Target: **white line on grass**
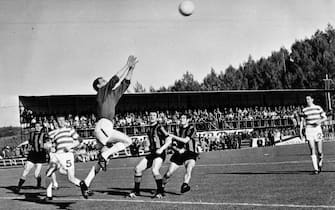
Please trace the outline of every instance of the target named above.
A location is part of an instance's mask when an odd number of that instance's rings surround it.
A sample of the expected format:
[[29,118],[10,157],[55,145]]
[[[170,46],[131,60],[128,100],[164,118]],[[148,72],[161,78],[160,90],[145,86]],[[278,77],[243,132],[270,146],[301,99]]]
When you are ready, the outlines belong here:
[[[300,208],[314,208],[321,209],[319,208],[326,209],[334,209],[335,207],[334,205],[314,205],[286,204],[280,204],[252,203],[247,203],[219,202],[218,203],[212,202],[206,202],[198,201],[200,202],[194,201],[175,201],[153,200],[141,200],[119,199],[104,199],[92,198],[85,200],[84,199],[72,198],[68,197],[70,198],[55,198],[51,203],[56,201],[74,201],[97,202],[112,202],[135,203],[143,203],[162,204],[166,204],[187,205],[191,205],[224,206],[242,206],[263,207],[267,207]],[[0,197],[0,200],[23,200],[26,198],[22,197]]]
[[[201,164],[194,166],[197,167],[216,167],[233,166],[238,166],[257,165],[271,165],[290,164],[294,164],[305,163],[309,163],[312,161],[308,160],[302,160],[300,161],[289,161],[273,162],[269,162],[243,163],[235,163],[217,164]],[[132,169],[135,167],[109,167],[108,170]],[[335,158],[334,160],[328,160],[324,162],[326,163],[335,162]],[[84,168],[79,168],[75,170],[87,170],[87,168],[83,169]],[[164,166],[162,167],[166,167],[168,166]]]

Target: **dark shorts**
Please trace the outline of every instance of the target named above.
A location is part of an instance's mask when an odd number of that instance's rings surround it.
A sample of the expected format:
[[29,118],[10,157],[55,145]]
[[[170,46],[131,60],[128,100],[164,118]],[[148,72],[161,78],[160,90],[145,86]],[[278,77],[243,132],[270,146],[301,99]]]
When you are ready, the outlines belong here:
[[171,162],[172,162],[178,165],[183,165],[187,160],[191,160],[192,159],[196,161],[198,157],[198,154],[194,152],[188,151],[183,152],[185,153],[180,154],[176,152],[171,156],[170,161]]
[[49,162],[47,160],[47,153],[45,151],[41,152],[36,152],[30,151],[28,154],[27,161],[29,161],[35,164],[38,163],[45,163]]
[[152,166],[153,162],[153,160],[157,158],[161,158],[163,161],[164,162],[166,158],[166,154],[164,151],[163,153],[159,155],[154,153],[151,153],[144,158],[146,158],[148,162],[147,163],[147,168],[150,168]]

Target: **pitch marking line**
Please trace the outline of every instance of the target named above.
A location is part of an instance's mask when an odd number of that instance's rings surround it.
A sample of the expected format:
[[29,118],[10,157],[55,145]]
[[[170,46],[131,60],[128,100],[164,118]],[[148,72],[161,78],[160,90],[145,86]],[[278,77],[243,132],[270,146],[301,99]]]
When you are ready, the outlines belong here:
[[[334,209],[335,207],[334,205],[311,205],[289,204],[277,204],[255,203],[247,203],[219,202],[218,203],[212,202],[203,202],[177,201],[147,200],[140,200],[118,199],[95,199],[95,198],[84,200],[85,199],[67,198],[63,198],[59,199],[55,198],[51,203],[55,201],[74,201],[95,202],[108,202],[139,203],[143,203],[162,204],[166,204],[187,205],[198,205],[219,206],[243,206],[264,207],[281,207],[286,208],[284,207],[293,208],[311,208]],[[0,200],[23,200],[26,198],[22,197],[0,197]]]
[[[215,167],[234,166],[238,166],[257,165],[273,165],[288,164],[311,163],[311,161],[309,160],[302,160],[300,161],[289,161],[273,162],[269,162],[243,163],[236,163],[218,164],[201,164],[194,166],[197,167]],[[132,169],[135,167],[110,167],[109,170],[113,170],[128,169]],[[335,158],[334,160],[328,160],[323,163],[333,163],[335,162]],[[84,170],[86,171],[88,169],[79,168],[75,170]],[[164,166],[162,167],[166,167],[168,166]]]

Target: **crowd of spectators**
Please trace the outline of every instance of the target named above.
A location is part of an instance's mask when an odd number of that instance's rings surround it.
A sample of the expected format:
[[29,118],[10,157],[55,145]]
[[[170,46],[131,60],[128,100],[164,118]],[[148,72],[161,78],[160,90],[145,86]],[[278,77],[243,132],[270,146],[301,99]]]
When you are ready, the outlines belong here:
[[19,147],[9,146],[5,146],[1,149],[0,160],[5,159],[14,158],[18,158],[25,157],[28,153],[28,151],[29,149],[27,144]]
[[[203,109],[176,111],[167,110],[165,111],[157,111],[159,121],[166,125],[177,125],[181,122],[179,120],[182,114],[186,114],[191,117],[192,123],[198,124],[205,123],[209,123],[216,128],[222,128],[221,124],[237,121],[250,121],[265,120],[288,119],[292,122],[288,128],[272,128],[255,129],[251,132],[235,132],[219,136],[199,136],[199,151],[208,151],[230,149],[236,149],[240,148],[243,140],[249,140],[253,138],[266,138],[266,146],[274,145],[274,135],[279,132],[281,136],[292,135],[297,135],[297,126],[299,122],[299,116],[302,110],[302,106],[295,106],[261,107],[257,107],[233,108],[219,108],[212,110]],[[128,132],[127,128],[131,128],[135,129],[134,135],[145,134],[145,129],[141,129],[149,125],[149,111],[144,112],[130,113],[124,113],[116,114],[114,120],[115,127],[120,129],[124,128],[123,132]],[[65,117],[68,125],[73,127],[87,137],[92,136],[92,133],[86,133],[92,131],[96,122],[96,118],[94,114],[80,115],[70,114]],[[56,116],[37,116],[32,111],[21,108],[20,112],[21,122],[25,127],[30,127],[39,122],[48,128],[53,129],[56,121]],[[96,160],[97,153],[92,143],[85,145],[78,157],[81,161]],[[25,147],[16,148],[4,147],[2,151],[0,158],[18,157],[26,155]],[[130,152],[134,155],[138,155],[140,150],[145,151],[148,147],[148,142],[135,139],[133,143],[130,147]],[[208,130],[208,127],[204,127],[203,130]],[[230,129],[237,129],[233,127]]]
[[[301,112],[302,108],[301,106],[258,107],[240,108],[219,108],[212,110],[202,109],[178,111],[157,111],[159,121],[164,124],[170,125],[171,124],[179,124],[179,118],[181,114],[188,114],[191,118],[193,123],[198,123],[209,122],[217,125],[222,122],[241,121],[248,121],[266,119],[292,119],[293,121],[297,121]],[[147,126],[149,123],[149,111],[144,112],[116,114],[114,120],[115,127],[143,126]],[[68,124],[77,129],[93,128],[96,121],[95,114],[79,115],[70,114],[66,116]],[[35,116],[32,111],[23,109],[21,112],[21,123],[28,125],[38,122],[42,123],[47,126],[55,120],[55,116]]]

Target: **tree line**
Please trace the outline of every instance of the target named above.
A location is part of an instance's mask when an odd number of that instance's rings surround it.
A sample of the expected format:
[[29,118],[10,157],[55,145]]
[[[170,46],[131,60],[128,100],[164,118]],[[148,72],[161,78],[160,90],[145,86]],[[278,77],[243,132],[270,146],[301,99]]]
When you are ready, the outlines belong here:
[[[177,91],[205,91],[228,90],[257,90],[280,89],[305,89],[324,88],[324,79],[327,73],[330,79],[334,79],[335,69],[335,30],[333,26],[329,24],[324,31],[318,30],[309,38],[302,40],[296,40],[292,45],[290,51],[283,47],[277,51],[272,52],[270,56],[266,58],[263,57],[258,60],[254,60],[250,55],[246,61],[237,68],[230,65],[223,71],[217,72],[213,67],[201,82],[195,80],[193,74],[189,71],[183,74],[181,78],[176,80],[173,85],[166,87],[161,87],[157,89],[150,87],[148,91],[138,82],[134,85],[134,92],[154,92]],[[331,84],[332,89],[335,86]]]

